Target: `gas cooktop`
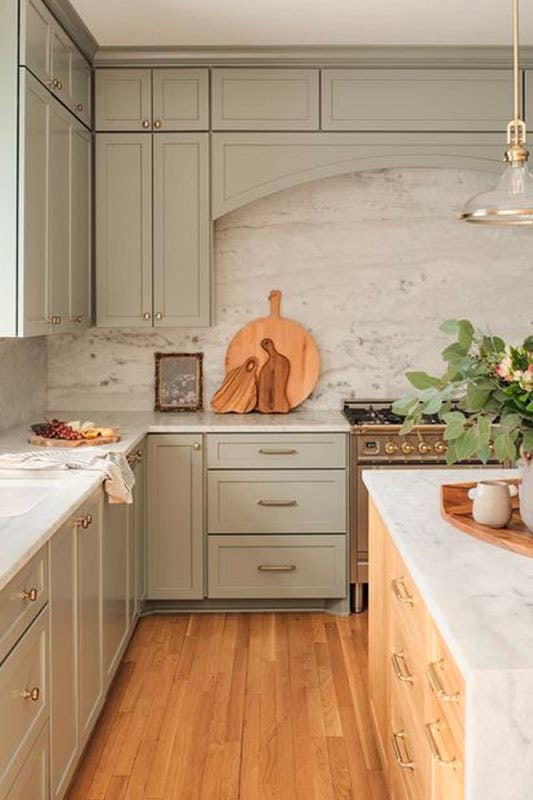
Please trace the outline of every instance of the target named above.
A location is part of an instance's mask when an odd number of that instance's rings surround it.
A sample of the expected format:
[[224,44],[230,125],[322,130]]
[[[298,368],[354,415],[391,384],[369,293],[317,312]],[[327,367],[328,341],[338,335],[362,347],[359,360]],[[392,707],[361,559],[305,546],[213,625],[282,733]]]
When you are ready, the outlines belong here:
[[[344,403],[343,413],[353,427],[362,426],[400,426],[404,423],[404,418],[394,413],[392,409],[392,401],[348,401]],[[443,424],[437,415],[428,415],[423,417],[421,425],[441,425]]]

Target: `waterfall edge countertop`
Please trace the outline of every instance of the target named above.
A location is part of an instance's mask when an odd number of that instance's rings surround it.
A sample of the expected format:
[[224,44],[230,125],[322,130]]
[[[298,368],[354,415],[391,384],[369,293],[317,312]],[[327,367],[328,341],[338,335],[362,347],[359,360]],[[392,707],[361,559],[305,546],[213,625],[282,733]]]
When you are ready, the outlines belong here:
[[[78,410],[74,411],[51,411],[46,414],[48,420],[55,417],[64,420],[92,420],[98,425],[120,427],[121,438],[120,442],[95,448],[100,452],[121,452],[125,454],[137,446],[148,433],[188,433],[193,434],[216,433],[348,433],[351,428],[341,411],[294,411],[286,415],[238,414],[218,415],[212,412],[190,413],[158,413],[146,411],[117,412],[111,411]],[[56,470],[51,479],[53,487],[47,496],[29,511],[18,516],[0,517],[0,591],[64,523],[76,509],[102,482],[101,473],[93,471]],[[43,450],[28,444],[29,425],[39,420],[33,419],[24,424],[0,432],[0,453]],[[40,478],[47,479],[50,473],[47,469],[29,472],[17,472],[23,478],[29,477],[29,481]]]
[[[466,686],[466,800],[530,800],[533,793],[533,560],[475,539],[459,531],[442,518],[440,512],[440,486],[445,483],[487,479],[487,471],[473,470],[365,471],[363,478],[370,495],[444,639],[463,674]],[[513,471],[490,470],[491,478],[515,476]]]

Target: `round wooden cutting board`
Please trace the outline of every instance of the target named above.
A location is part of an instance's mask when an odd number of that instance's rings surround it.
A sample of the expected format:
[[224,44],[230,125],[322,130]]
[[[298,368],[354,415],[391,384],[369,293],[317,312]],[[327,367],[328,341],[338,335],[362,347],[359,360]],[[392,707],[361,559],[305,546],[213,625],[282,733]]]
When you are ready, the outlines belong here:
[[318,349],[311,335],[295,322],[280,316],[281,292],[273,289],[269,297],[271,307],[270,316],[261,318],[249,323],[235,334],[228,347],[225,364],[226,374],[231,370],[238,367],[251,357],[258,358],[258,372],[268,359],[268,353],[260,346],[263,339],[272,339],[277,351],[290,361],[290,370],[286,392],[291,409],[301,404],[315,388],[320,373],[320,358]]

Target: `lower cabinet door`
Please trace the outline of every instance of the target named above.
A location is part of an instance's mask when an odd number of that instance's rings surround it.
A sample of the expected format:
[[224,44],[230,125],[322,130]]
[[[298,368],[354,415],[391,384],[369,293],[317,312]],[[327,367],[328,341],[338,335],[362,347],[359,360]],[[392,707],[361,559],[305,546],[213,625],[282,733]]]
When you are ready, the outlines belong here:
[[49,791],[49,728],[47,722],[44,727],[16,778],[7,795],[5,800],[48,800],[50,796]]
[[140,611],[141,605],[146,597],[146,551],[145,488],[145,450],[142,446],[137,453],[139,459],[134,468],[135,479],[133,513],[133,530],[135,557],[135,587],[134,591],[136,614]]
[[200,599],[204,597],[203,584],[203,476],[202,437],[197,435],[179,434],[152,434],[148,438],[147,483],[148,599]]
[[95,498],[84,507],[82,513],[86,515],[90,514],[92,520],[87,528],[77,527],[77,561],[78,597],[78,703],[79,725],[79,748],[82,749],[90,733],[98,715],[103,699],[102,664],[102,572],[102,513],[103,497],[101,489]]
[[208,570],[209,578],[208,596],[213,598],[337,598],[346,596],[347,586],[346,559],[346,537],[333,535],[253,536],[236,535],[232,536],[209,536],[208,550],[209,554]]
[[50,542],[50,599],[49,604],[50,626],[50,759],[51,800],[58,800],[64,796],[78,756],[77,673],[77,625],[76,530],[71,524],[67,524],[54,534]]
[[102,546],[103,550],[103,640],[104,662],[104,682],[107,689],[118,665],[130,630],[130,572],[131,568],[130,547],[131,526],[130,521],[130,506],[122,504],[110,504],[106,502],[104,508],[104,520]]

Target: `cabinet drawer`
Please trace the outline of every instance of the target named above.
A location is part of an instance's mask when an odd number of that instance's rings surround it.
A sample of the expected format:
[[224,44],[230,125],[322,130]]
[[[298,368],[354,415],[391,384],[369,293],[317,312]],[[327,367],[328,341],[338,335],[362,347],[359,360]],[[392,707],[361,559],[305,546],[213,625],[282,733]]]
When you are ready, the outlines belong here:
[[6,800],[49,800],[49,727],[47,722],[30,752],[7,795]]
[[346,536],[314,536],[210,536],[208,543],[208,597],[213,598],[329,598],[345,596],[347,583],[346,570]]
[[402,800],[425,800],[429,797],[430,777],[430,754],[422,732],[422,718],[415,722],[400,694],[393,682],[391,689],[391,756],[392,784],[398,783],[403,787],[399,794]]
[[30,561],[0,592],[0,663],[18,639],[48,601],[48,551],[45,546]]
[[0,667],[0,757],[0,797],[11,784],[27,755],[38,730],[43,726],[49,714],[48,695],[48,610],[45,609],[5,660]]
[[208,473],[208,532],[213,534],[260,533],[339,533],[346,531],[346,473],[342,470],[213,470]]
[[441,713],[441,709],[434,696],[429,696],[427,720],[425,727],[426,744],[431,755],[431,800],[461,800],[464,796],[464,754],[462,748],[457,744],[445,719]]
[[426,688],[426,661],[424,653],[419,653],[411,647],[403,628],[401,618],[397,615],[392,615],[391,623],[390,656],[391,683],[407,704],[413,717],[422,719],[424,712],[424,695]]
[[391,603],[391,611],[392,619],[397,618],[403,632],[405,639],[414,658],[423,661],[426,650],[428,617],[423,600],[396,549],[391,546],[391,579],[390,583]]
[[462,748],[464,744],[464,715],[465,687],[463,678],[449,651],[435,625],[431,623],[429,638],[429,662],[426,667],[426,675],[434,697],[453,734],[454,738]]
[[212,89],[213,95],[212,120],[213,130],[319,130],[319,71],[315,69],[229,69],[214,69],[212,75]]
[[207,456],[208,468],[228,468],[232,469],[251,468],[337,468],[344,469],[346,465],[346,438],[344,434],[310,433],[292,434],[288,433],[274,434],[211,434],[207,436]]

